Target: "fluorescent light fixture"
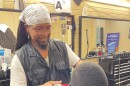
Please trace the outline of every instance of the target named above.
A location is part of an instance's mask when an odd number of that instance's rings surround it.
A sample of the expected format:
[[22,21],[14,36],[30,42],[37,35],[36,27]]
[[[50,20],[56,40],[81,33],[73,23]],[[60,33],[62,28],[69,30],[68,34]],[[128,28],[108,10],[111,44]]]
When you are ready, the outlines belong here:
[[125,7],[129,7],[130,9],[130,1],[120,0],[89,0],[87,1],[92,1],[102,3],[114,5]]
[[55,0],[40,0],[40,2],[44,2],[54,4]]

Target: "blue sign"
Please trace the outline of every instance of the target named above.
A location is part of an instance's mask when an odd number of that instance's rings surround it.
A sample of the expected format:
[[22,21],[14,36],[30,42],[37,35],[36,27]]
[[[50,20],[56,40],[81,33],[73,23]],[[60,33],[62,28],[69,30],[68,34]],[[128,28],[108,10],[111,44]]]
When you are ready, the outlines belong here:
[[0,50],[0,56],[4,56],[4,50]]
[[107,36],[107,40],[106,44],[108,53],[115,52],[117,51],[119,42],[119,33],[108,33]]

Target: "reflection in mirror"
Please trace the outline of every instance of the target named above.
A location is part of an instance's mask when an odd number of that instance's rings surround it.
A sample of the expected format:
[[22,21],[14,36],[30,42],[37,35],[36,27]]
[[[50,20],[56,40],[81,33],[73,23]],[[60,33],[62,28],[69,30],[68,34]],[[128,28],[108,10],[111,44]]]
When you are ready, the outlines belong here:
[[[129,35],[130,21],[128,20],[109,19],[105,18],[101,18],[91,17],[81,16],[80,19],[80,23],[79,21],[80,26],[78,27],[80,27],[79,32],[80,33],[79,36],[79,58],[80,56],[83,60],[84,59],[89,56],[92,55],[97,56],[98,54],[94,52],[98,52],[96,51],[102,49],[102,51],[105,52],[101,54],[106,54],[108,49],[106,44],[107,44],[106,42],[107,38],[107,34],[112,33],[119,33],[119,42],[118,47],[115,51],[115,52],[128,51],[126,52],[130,51],[129,43],[130,43]],[[91,51],[95,51],[93,52]]]

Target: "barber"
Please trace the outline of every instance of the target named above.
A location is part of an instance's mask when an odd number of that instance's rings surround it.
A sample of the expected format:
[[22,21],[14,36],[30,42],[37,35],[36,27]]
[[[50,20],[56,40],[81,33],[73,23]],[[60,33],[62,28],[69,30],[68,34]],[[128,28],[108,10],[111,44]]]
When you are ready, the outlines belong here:
[[69,84],[70,80],[70,67],[74,67],[78,65],[82,62],[78,56],[74,53],[68,45],[61,41],[60,41],[53,39],[50,38],[51,34],[51,22],[49,10],[43,5],[41,4],[34,4],[27,6],[22,12],[19,19],[20,19],[18,29],[17,37],[16,52],[13,58],[11,66],[11,79],[10,86],[39,86],[37,85],[44,86],[51,86],[55,84],[61,84],[59,83],[65,84]]

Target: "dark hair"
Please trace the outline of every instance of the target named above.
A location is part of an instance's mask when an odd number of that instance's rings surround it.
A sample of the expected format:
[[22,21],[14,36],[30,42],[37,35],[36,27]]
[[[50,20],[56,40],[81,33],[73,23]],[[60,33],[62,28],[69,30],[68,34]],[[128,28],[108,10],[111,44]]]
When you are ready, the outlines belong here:
[[24,26],[25,23],[21,21],[19,21],[19,23],[17,35],[17,41],[15,50],[18,50],[19,49],[25,44],[29,41],[27,32],[26,31],[25,24]]
[[76,67],[73,72],[71,78],[71,86],[108,86],[108,80],[106,75],[102,67],[99,65],[95,63],[89,62],[85,62],[81,64]]

